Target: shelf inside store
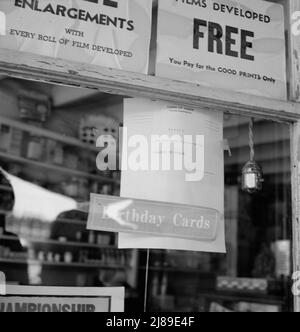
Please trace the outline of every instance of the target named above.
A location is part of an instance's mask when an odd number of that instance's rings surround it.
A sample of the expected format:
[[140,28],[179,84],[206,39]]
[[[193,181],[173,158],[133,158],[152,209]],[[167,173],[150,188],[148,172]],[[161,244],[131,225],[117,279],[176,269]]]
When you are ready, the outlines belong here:
[[[109,245],[92,244],[80,242],[76,242],[68,241],[64,242],[62,241],[54,240],[48,239],[50,240],[44,240],[27,237],[22,237],[21,235],[21,239],[23,239],[28,242],[35,244],[40,244],[52,246],[53,246],[76,247],[94,249],[117,249],[115,246]],[[0,243],[1,245],[1,241],[12,241],[12,242],[16,241],[20,241],[17,237],[13,236],[0,236]]]
[[36,167],[50,171],[65,173],[69,176],[79,177],[88,179],[93,180],[104,183],[112,183],[116,184],[120,182],[119,181],[114,179],[111,179],[107,177],[99,175],[96,175],[73,169],[68,168],[61,166],[54,165],[42,162],[31,160],[21,157],[12,155],[4,152],[0,152],[0,157],[4,160]]
[[61,263],[44,262],[36,260],[17,259],[1,258],[0,259],[0,264],[5,264],[26,265],[41,265],[46,267],[71,268],[93,269],[97,269],[116,270],[124,270],[128,267],[125,266],[117,265],[109,265],[86,263],[65,263],[59,262]]
[[[197,274],[201,274],[205,273],[203,270],[195,268],[191,268],[187,267],[186,268],[180,267],[149,267],[149,271],[152,272],[161,272],[174,273],[178,273],[193,274],[193,273]],[[139,270],[144,270],[148,269],[144,266],[139,268],[141,269]]]
[[[66,218],[58,218],[53,222],[56,223],[69,224],[81,226],[86,226],[87,221],[85,220],[68,219]],[[0,215],[5,215],[5,216],[10,214],[10,211],[0,210]]]
[[199,296],[213,301],[239,302],[246,302],[262,304],[284,305],[286,301],[287,300],[282,297],[265,294],[253,293],[253,294],[249,292],[241,293],[235,293],[231,291],[229,292],[215,290],[217,291],[206,293],[200,293]]
[[83,142],[78,139],[68,136],[57,133],[54,132],[44,128],[40,128],[35,126],[29,125],[23,122],[1,116],[0,117],[0,124],[4,124],[8,126],[36,135],[51,139],[65,144],[71,146],[86,150],[89,150],[98,153],[99,149],[93,146]]

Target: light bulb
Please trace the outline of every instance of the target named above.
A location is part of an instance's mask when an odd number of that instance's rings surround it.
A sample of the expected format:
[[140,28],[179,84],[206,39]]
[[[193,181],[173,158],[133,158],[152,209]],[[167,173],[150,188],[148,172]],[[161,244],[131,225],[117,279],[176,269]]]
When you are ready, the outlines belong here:
[[249,193],[254,193],[262,190],[262,183],[264,182],[261,168],[260,167],[255,161],[250,161],[246,163],[247,164],[243,167],[242,174],[242,190]]

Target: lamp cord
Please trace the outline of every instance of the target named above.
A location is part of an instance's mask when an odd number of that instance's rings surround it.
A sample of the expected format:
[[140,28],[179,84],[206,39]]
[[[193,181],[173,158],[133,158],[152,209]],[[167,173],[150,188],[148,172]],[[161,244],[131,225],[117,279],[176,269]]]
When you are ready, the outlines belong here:
[[150,254],[150,249],[148,249],[147,252],[147,259],[146,266],[145,281],[145,285],[144,302],[144,313],[148,312],[147,311],[148,295],[148,290],[149,276],[149,272]]
[[250,156],[250,160],[251,162],[254,161],[255,154],[254,147],[254,132],[253,134],[254,126],[254,120],[255,119],[251,118],[249,124],[249,140]]

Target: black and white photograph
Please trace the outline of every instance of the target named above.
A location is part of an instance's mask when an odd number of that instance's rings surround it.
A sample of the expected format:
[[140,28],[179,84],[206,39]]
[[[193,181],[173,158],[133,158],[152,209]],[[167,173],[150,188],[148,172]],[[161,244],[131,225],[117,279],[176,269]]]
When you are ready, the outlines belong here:
[[175,328],[200,328],[202,313],[300,313],[300,0],[0,0],[0,313],[101,313],[100,328],[131,330]]

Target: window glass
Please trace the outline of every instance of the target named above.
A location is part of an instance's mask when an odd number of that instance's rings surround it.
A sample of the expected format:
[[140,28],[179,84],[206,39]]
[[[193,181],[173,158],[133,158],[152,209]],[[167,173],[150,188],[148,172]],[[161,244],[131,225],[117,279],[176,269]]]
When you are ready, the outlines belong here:
[[[88,206],[90,192],[120,197],[120,171],[101,172],[97,170],[96,161],[98,150],[95,143],[99,134],[109,134],[117,138],[119,129],[123,122],[123,97],[87,90],[31,82],[3,77],[0,81],[0,166],[11,175],[27,182],[20,182],[23,196],[16,197],[5,176],[1,176],[0,193],[0,271],[4,272],[9,283],[25,285],[99,287],[126,286],[126,311],[141,311],[144,307],[144,293],[147,286],[147,311],[293,311],[290,279],[292,268],[292,235],[290,152],[289,125],[254,118],[253,140],[255,152],[255,160],[261,167],[264,181],[260,192],[252,194],[242,191],[242,168],[250,160],[249,133],[249,119],[228,114],[224,114],[225,164],[225,214],[227,254],[213,254],[165,250],[149,250],[149,265],[147,265],[147,250],[117,250],[117,234],[86,230],[87,211],[78,211],[70,202],[84,203]],[[10,211],[18,203],[19,216],[11,216]],[[41,191],[31,199],[31,193],[47,188],[47,194]],[[56,214],[55,222],[50,218]]]

